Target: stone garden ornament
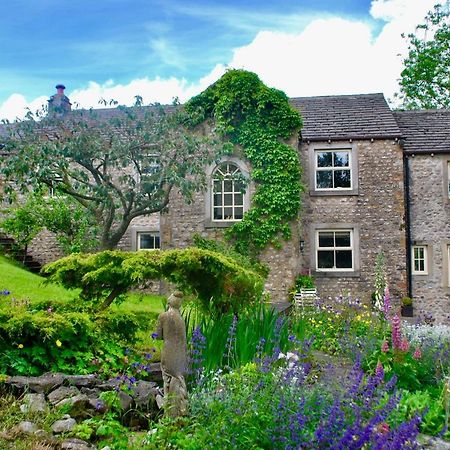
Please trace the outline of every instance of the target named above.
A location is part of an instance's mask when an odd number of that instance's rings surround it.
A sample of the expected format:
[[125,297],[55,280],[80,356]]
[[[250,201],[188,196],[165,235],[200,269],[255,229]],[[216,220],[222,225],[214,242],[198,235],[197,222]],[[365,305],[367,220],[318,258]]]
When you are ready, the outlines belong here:
[[161,354],[161,367],[164,385],[164,399],[157,398],[158,406],[163,407],[166,415],[170,417],[177,417],[187,414],[187,390],[184,376],[187,365],[187,350],[185,322],[180,313],[180,308],[182,301],[182,293],[178,291],[174,291],[168,299],[168,310],[158,316],[157,331],[157,339],[164,340],[164,345]]

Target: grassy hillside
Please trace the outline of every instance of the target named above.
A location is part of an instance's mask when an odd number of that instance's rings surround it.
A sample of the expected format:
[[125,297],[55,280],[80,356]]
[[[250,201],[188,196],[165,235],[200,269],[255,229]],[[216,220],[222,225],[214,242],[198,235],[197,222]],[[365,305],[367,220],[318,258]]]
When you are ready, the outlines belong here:
[[[27,271],[18,264],[5,257],[0,255],[0,292],[5,291],[9,291],[11,297],[20,300],[26,299],[32,302],[54,300],[59,302],[70,301],[77,297],[78,292],[67,290],[61,286],[53,284],[44,284],[45,278]],[[112,305],[113,308],[124,312],[145,313],[159,313],[163,311],[162,301],[162,297],[154,295],[145,295],[138,293],[130,293],[125,302],[118,305]]]
[[56,300],[65,300],[69,301],[73,299],[77,296],[77,292],[72,292],[65,289],[63,287],[52,284],[44,285],[44,278],[40,276],[27,271],[14,262],[0,255],[0,292],[5,290],[9,291],[11,296],[17,299],[27,299],[31,301],[38,301],[55,299]]

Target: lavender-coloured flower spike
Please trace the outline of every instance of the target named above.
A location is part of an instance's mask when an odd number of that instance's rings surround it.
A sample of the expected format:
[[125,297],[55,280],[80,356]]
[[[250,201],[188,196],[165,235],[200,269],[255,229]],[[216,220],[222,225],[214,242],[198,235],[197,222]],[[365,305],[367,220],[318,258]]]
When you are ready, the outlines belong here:
[[378,360],[378,361],[375,372],[376,376],[381,380],[385,379],[384,378],[384,369],[382,364],[380,360]]

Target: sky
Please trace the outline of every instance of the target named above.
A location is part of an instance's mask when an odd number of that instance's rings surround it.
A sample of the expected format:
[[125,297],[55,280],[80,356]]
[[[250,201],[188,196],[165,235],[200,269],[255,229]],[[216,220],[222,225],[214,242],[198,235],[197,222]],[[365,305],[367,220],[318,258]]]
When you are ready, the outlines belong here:
[[383,92],[388,100],[396,92],[408,41],[401,35],[411,33],[438,0],[190,0],[1,0],[0,17],[0,119],[12,120],[23,117],[29,107],[34,112],[54,93],[56,84],[63,83],[71,102],[77,107],[99,107],[99,99],[115,100],[122,104],[131,105],[136,94],[142,96],[145,102],[171,103],[175,96],[183,102],[200,92],[217,79],[229,68],[241,68],[255,72],[267,85],[283,90],[289,97]]

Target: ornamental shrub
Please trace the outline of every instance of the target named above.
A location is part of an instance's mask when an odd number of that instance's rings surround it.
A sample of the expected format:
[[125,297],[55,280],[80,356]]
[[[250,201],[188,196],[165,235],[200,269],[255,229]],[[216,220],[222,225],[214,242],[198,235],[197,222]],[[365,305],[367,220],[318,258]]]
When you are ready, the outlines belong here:
[[49,276],[48,281],[59,283],[70,289],[81,288],[80,297],[90,305],[94,311],[103,311],[115,300],[132,288],[142,286],[148,281],[162,278],[176,284],[180,290],[196,296],[203,310],[215,315],[232,311],[236,312],[256,304],[260,301],[262,295],[264,280],[260,274],[242,266],[234,259],[213,251],[195,248],[160,251],[156,250],[135,252],[107,251],[94,254],[76,254],[70,255],[46,266],[43,270]]
[[124,315],[113,310],[93,315],[72,304],[70,311],[67,307],[59,308],[56,302],[53,307],[38,309],[43,305],[17,301],[12,298],[0,306],[0,373],[11,375],[37,375],[50,371],[80,374],[102,371],[108,372],[118,370],[124,355],[124,348],[136,342],[139,325],[133,314]]

